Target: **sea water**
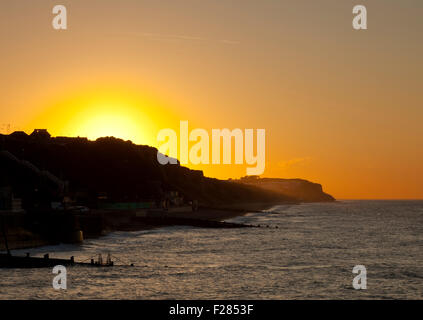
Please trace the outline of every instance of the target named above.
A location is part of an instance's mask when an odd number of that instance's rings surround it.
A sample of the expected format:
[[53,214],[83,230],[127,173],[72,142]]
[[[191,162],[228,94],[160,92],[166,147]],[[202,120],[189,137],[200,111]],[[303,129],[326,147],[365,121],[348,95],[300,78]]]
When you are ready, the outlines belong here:
[[[262,228],[222,229],[206,229],[190,227],[172,227],[136,232],[116,232],[102,238],[87,240],[81,245],[60,245],[27,250],[17,250],[12,253],[24,255],[28,251],[36,257],[48,252],[51,257],[68,258],[73,255],[77,261],[88,260],[100,253],[105,257],[108,252],[115,258],[116,267],[111,268],[67,267],[67,290],[53,290],[52,281],[55,276],[50,269],[0,269],[0,299],[407,299],[423,299],[423,201],[338,201],[333,203],[317,203],[277,206],[265,212],[250,213],[229,221],[256,225],[261,224]],[[355,275],[352,271],[355,265],[364,265],[367,272],[367,290],[355,290],[352,284]],[[136,266],[132,267],[118,265],[131,263]]]

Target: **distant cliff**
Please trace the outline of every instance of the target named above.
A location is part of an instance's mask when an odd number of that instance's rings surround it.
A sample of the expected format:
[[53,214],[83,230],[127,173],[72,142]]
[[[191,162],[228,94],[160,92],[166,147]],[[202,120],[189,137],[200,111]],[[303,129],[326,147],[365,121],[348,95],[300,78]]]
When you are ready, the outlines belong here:
[[297,199],[302,202],[326,202],[335,200],[332,196],[324,192],[320,184],[314,183],[301,179],[290,179],[268,178],[261,178],[253,176],[241,178],[240,180],[232,180],[232,181],[245,185],[255,186],[265,190],[267,190]]

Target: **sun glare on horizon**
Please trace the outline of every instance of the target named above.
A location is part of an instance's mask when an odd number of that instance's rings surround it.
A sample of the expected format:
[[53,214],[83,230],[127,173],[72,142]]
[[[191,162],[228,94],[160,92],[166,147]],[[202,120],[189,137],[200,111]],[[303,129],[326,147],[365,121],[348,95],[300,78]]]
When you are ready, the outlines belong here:
[[102,137],[113,137],[125,140],[130,140],[134,143],[156,146],[156,133],[159,128],[169,124],[161,117],[164,112],[169,113],[162,105],[153,98],[125,90],[101,88],[91,88],[79,94],[74,94],[69,97],[60,97],[31,118],[25,125],[25,129],[29,132],[36,128],[46,128],[54,136],[60,136],[85,137],[92,140]]
[[94,140],[101,137],[111,136],[125,140],[144,140],[142,131],[134,118],[133,120],[130,115],[120,114],[99,114],[88,119],[79,126],[79,135],[86,136],[89,140]]

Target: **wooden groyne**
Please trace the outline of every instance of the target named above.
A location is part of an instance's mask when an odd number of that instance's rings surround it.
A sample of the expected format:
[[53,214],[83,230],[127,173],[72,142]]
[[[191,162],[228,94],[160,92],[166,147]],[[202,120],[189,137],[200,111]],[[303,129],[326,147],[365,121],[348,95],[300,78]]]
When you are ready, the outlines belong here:
[[137,225],[164,226],[190,226],[204,228],[248,228],[254,226],[244,224],[210,220],[199,219],[191,218],[167,217],[160,218],[160,217],[138,217],[133,219],[133,227],[136,227]]
[[50,258],[48,254],[44,255],[44,257],[30,257],[29,255],[25,256],[16,256],[9,254],[0,254],[0,268],[51,268],[59,265],[66,266],[76,266],[99,267],[110,267],[114,266],[113,261],[109,257],[105,263],[103,263],[100,257],[96,262],[93,258],[89,263],[85,262],[76,262],[73,256],[68,259]]

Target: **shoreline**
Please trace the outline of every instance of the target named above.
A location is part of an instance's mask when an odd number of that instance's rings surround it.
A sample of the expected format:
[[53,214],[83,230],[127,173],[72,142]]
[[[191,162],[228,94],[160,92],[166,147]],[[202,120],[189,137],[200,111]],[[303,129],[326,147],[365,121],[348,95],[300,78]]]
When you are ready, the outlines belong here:
[[[240,203],[207,207],[200,207],[198,211],[192,212],[167,212],[156,217],[137,217],[136,211],[112,211],[108,212],[97,210],[93,210],[91,216],[81,216],[83,221],[84,218],[101,217],[103,225],[100,232],[95,233],[87,232],[84,236],[85,239],[97,239],[117,231],[139,231],[148,230],[170,226],[183,225],[206,228],[236,228],[251,227],[253,226],[225,222],[223,221],[254,212],[268,210],[277,205],[293,205],[298,203],[284,203],[280,202]],[[45,239],[39,235],[27,230],[18,229],[8,233],[8,245],[10,250],[17,250],[38,248],[45,246],[58,245],[64,242]],[[5,242],[1,241],[0,248],[0,252],[6,252]],[[24,234],[24,237],[19,237]]]

